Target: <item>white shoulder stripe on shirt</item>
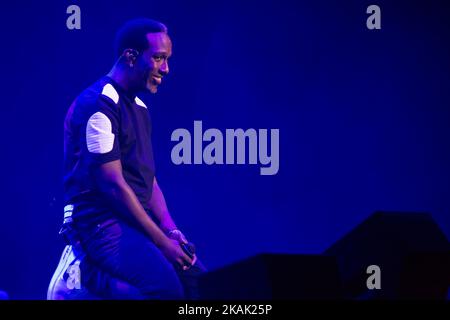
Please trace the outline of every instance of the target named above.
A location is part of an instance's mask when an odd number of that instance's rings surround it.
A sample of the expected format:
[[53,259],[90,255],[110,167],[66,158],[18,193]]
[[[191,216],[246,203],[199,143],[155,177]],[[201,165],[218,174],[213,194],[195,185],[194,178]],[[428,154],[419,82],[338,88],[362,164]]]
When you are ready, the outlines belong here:
[[119,96],[117,92],[114,87],[110,84],[108,83],[103,87],[102,94],[108,97],[112,100],[117,104],[119,100]]
[[138,97],[136,95],[135,99],[135,103],[140,106],[146,108],[147,108],[147,107],[143,101]]
[[112,125],[110,120],[104,113],[100,112],[95,112],[89,119],[87,123],[86,130],[86,141],[89,152],[98,154],[102,154],[110,152],[113,148],[115,135],[112,132]]

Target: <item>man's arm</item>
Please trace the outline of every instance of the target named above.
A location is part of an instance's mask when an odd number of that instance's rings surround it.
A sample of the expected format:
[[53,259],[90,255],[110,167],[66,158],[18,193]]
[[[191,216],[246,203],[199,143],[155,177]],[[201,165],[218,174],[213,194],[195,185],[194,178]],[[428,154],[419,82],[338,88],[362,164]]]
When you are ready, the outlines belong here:
[[[156,218],[159,222],[159,226],[164,233],[168,234],[170,238],[175,240],[182,244],[182,243],[187,244],[188,242],[184,235],[177,227],[170,214],[162,191],[157,182],[156,176],[153,181],[153,190],[151,199],[149,203],[150,209]],[[194,265],[197,259],[195,253],[193,256],[192,265]]]
[[153,190],[151,199],[149,205],[152,212],[158,220],[160,225],[161,230],[167,234],[169,231],[177,229],[176,225],[172,218],[170,214],[162,191],[159,186],[155,177],[153,181]]
[[120,160],[110,161],[99,166],[95,173],[96,180],[102,193],[110,200],[111,200],[120,213],[131,218],[138,222],[145,232],[161,250],[168,260],[181,266],[188,264],[192,264],[192,259],[186,254],[182,250],[178,243],[168,238],[146,213],[136,196],[134,192],[125,180],[122,174],[122,168]]

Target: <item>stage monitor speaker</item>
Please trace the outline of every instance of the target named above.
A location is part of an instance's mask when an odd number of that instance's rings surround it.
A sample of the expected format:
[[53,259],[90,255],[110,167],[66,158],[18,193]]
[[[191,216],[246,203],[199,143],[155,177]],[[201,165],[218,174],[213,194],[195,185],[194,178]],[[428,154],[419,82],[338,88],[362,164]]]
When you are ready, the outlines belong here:
[[320,255],[267,254],[262,254],[207,273],[200,278],[200,294],[202,299],[250,300],[313,299],[335,299],[340,297],[340,287],[337,264],[334,258]]
[[[325,251],[325,255],[332,256],[337,259],[341,279],[344,298],[361,299],[446,299],[450,284],[450,248],[449,241],[429,214],[425,213],[376,212]],[[367,280],[376,272],[367,268],[373,265],[379,267],[379,288],[368,287]]]

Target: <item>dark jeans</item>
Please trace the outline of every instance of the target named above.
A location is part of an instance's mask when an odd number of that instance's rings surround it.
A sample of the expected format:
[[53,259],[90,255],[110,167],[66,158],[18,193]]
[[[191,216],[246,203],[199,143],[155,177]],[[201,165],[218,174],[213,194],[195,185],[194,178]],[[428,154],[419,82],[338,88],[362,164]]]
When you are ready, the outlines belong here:
[[199,299],[198,284],[198,277],[207,270],[199,260],[189,269],[185,271],[178,267],[173,266],[150,239],[139,230],[123,222],[112,218],[94,226],[76,227],[76,236],[79,241],[77,245],[71,241],[77,255],[86,254],[80,265],[81,281],[82,286],[94,297],[105,299],[157,299],[166,300]]

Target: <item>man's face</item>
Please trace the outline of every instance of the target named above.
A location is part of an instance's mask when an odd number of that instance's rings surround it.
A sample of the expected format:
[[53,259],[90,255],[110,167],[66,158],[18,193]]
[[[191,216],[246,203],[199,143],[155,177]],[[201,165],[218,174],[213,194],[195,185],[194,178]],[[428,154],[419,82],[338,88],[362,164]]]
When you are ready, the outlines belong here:
[[149,46],[139,57],[136,66],[136,71],[138,72],[139,82],[143,89],[145,88],[149,90],[153,93],[156,93],[158,87],[161,83],[162,79],[169,71],[168,60],[172,53],[172,43],[167,33],[160,32],[158,33],[151,33],[147,34],[147,38]]

